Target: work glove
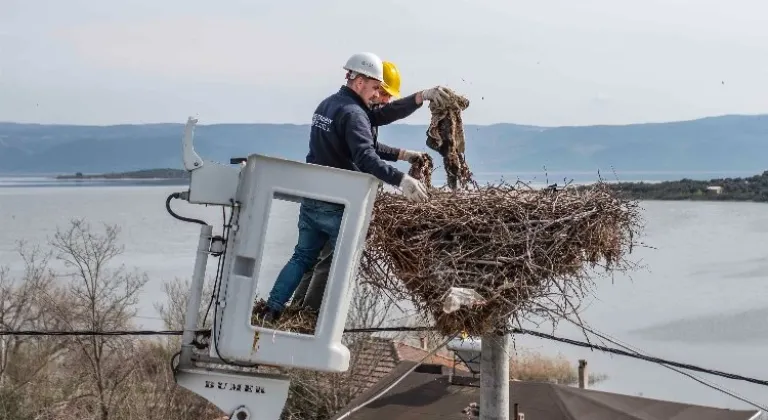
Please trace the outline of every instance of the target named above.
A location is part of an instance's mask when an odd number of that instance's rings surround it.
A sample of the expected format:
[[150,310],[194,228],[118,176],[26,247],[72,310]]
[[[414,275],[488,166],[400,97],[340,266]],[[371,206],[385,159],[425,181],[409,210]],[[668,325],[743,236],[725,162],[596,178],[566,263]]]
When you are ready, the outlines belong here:
[[402,160],[407,161],[412,164],[416,162],[419,158],[426,154],[423,152],[408,150],[403,150],[402,153]]
[[410,176],[405,174],[399,186],[403,193],[405,197],[409,200],[417,202],[425,202],[428,197],[426,188],[423,183]]
[[428,89],[422,91],[422,99],[425,101],[430,101],[434,103],[439,106],[448,101],[449,97],[449,93],[444,87],[440,86],[436,86],[436,87]]

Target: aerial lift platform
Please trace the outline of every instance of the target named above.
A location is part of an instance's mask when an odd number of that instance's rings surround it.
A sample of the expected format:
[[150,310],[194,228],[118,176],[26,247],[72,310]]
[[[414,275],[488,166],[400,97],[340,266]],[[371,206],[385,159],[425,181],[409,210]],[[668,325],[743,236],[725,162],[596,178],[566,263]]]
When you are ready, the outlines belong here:
[[[304,163],[256,154],[230,161],[229,165],[202,159],[195,150],[193,142],[197,119],[189,117],[182,138],[183,166],[190,174],[189,189],[170,195],[166,203],[169,213],[180,220],[201,225],[178,363],[174,365],[174,377],[179,385],[205,398],[229,415],[232,420],[278,420],[288,398],[290,380],[284,369],[296,368],[328,372],[344,372],[349,368],[350,352],[341,340],[348,313],[356,272],[366,237],[374,203],[381,182],[369,174]],[[299,202],[304,198],[310,198],[344,205],[344,213],[323,301],[313,335],[276,330],[250,324],[257,287],[264,279],[258,278],[265,251],[265,240],[271,207],[276,200]],[[231,212],[221,235],[213,235],[213,226],[202,221],[177,215],[169,206],[170,199],[182,199],[192,204],[222,206]],[[213,301],[213,324],[210,333],[199,331],[199,316],[209,255],[220,259]]]

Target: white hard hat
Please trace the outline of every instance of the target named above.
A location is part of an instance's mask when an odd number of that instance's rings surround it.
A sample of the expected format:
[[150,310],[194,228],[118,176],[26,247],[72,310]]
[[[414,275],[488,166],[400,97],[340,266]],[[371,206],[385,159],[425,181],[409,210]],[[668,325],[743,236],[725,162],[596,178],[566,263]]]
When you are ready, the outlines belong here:
[[381,59],[375,54],[368,52],[364,52],[360,53],[356,53],[349,58],[343,68],[349,71],[361,74],[379,81],[383,82],[383,64]]

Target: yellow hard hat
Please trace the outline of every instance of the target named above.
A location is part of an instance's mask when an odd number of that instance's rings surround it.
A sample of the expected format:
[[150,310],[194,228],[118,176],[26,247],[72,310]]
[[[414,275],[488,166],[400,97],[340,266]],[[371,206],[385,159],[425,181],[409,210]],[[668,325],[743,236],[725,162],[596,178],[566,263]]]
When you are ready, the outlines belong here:
[[396,98],[400,98],[400,83],[401,85],[400,75],[398,70],[394,63],[386,61],[383,61],[383,82],[381,86],[386,92]]

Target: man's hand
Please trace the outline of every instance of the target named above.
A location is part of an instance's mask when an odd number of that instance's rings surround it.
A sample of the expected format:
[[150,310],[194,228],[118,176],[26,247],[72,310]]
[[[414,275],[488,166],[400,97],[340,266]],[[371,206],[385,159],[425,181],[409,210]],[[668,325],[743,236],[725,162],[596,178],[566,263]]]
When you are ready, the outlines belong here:
[[418,161],[418,159],[427,154],[423,152],[401,149],[399,156],[399,160],[407,161],[412,164]]
[[406,198],[412,201],[419,202],[424,202],[428,199],[426,188],[423,183],[410,176],[405,174],[399,186],[403,193]]
[[434,102],[438,106],[449,100],[449,94],[445,87],[437,86],[429,89],[422,91],[422,99],[425,101],[430,101]]

